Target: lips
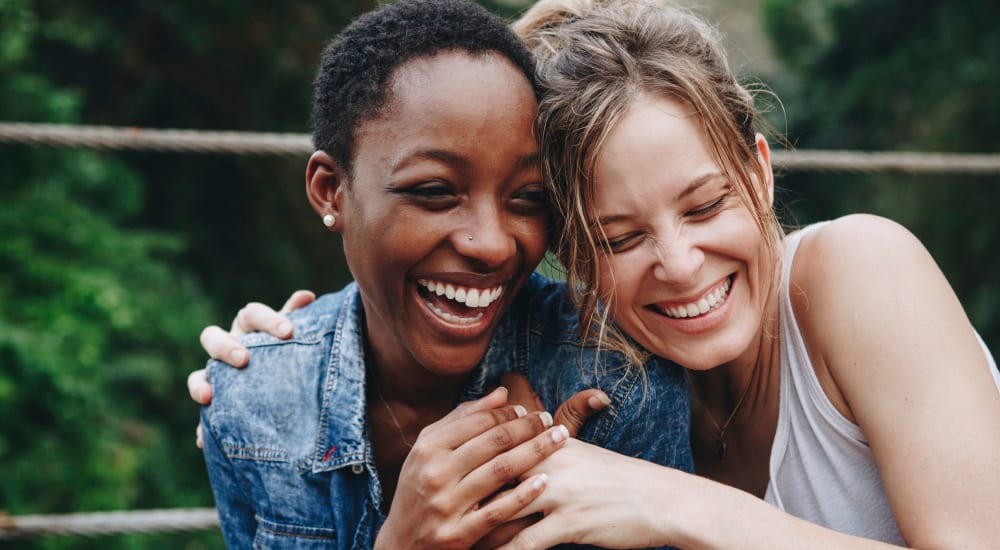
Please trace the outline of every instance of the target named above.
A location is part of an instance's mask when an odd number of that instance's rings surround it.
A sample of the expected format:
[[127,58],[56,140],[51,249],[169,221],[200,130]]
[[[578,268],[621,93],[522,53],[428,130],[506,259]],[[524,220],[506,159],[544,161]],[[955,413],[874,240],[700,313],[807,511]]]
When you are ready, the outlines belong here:
[[421,289],[421,294],[424,298],[426,305],[440,318],[451,323],[464,324],[473,324],[481,320],[484,316],[487,308],[497,302],[505,290],[503,284],[490,287],[475,287],[459,285],[452,283],[421,278],[417,281]]
[[731,274],[713,288],[706,292],[697,300],[681,303],[669,303],[655,304],[648,306],[669,318],[678,319],[688,319],[697,318],[707,314],[721,306],[725,302],[731,288],[733,276]]

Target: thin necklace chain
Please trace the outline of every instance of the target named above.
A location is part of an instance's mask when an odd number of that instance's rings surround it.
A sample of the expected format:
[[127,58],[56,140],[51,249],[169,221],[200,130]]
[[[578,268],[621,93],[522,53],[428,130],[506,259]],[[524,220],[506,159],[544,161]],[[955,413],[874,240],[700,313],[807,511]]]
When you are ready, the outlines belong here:
[[401,442],[407,447],[411,449],[413,448],[413,443],[410,443],[406,438],[402,427],[391,407],[384,398],[381,391],[379,381],[373,372],[371,379],[377,396],[397,430],[399,434]]
[[702,396],[698,386],[694,382],[693,377],[688,370],[684,371],[695,390],[695,394],[705,407],[706,414],[718,433],[716,444],[716,454],[715,459],[721,461],[726,457],[727,451],[727,446],[724,440],[726,431],[740,409],[749,391],[757,365],[756,364],[743,388],[737,402],[721,427],[715,419]]

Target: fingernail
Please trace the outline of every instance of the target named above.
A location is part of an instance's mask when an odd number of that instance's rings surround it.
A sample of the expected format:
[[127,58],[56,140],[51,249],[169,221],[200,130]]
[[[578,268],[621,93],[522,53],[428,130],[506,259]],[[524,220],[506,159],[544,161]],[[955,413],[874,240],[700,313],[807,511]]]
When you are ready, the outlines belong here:
[[544,427],[546,428],[550,427],[553,423],[553,419],[551,414],[545,411],[539,414]]
[[531,484],[532,488],[536,490],[540,489],[547,483],[548,479],[548,474],[542,473],[534,478]]
[[230,357],[232,364],[238,364],[243,362],[246,357],[246,352],[241,349],[236,349],[230,352]]
[[527,410],[523,406],[519,405],[515,405],[514,407],[514,411],[518,418],[520,418],[526,415],[527,414]]
[[279,334],[284,335],[290,335],[293,330],[292,324],[287,321],[282,321],[278,326],[278,330]]
[[609,397],[602,393],[603,394],[592,395],[588,400],[588,405],[593,409],[599,409],[603,408],[608,405],[610,405],[611,401]]
[[559,425],[552,431],[551,436],[553,442],[558,443],[562,442],[569,437],[568,429],[563,425]]

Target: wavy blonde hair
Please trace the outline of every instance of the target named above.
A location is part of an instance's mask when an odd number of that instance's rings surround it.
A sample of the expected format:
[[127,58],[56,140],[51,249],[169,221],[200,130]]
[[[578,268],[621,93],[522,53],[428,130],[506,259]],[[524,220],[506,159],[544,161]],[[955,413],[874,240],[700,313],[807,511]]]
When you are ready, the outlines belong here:
[[[632,363],[640,366],[648,354],[609,321],[608,308],[600,306],[613,300],[614,288],[598,288],[600,262],[607,253],[597,242],[605,236],[597,223],[594,187],[595,166],[608,136],[639,95],[646,94],[680,102],[694,111],[717,163],[752,214],[765,244],[765,265],[779,273],[782,230],[768,197],[767,176],[757,159],[756,136],[758,130],[753,96],[736,78],[728,64],[717,30],[685,10],[650,0],[540,0],[512,26],[537,58],[541,93],[536,129],[541,145],[545,179],[556,212],[552,241],[557,257],[565,267],[569,292],[579,307],[583,334],[603,347],[624,353]],[[772,276],[771,293],[777,287],[777,276]]]

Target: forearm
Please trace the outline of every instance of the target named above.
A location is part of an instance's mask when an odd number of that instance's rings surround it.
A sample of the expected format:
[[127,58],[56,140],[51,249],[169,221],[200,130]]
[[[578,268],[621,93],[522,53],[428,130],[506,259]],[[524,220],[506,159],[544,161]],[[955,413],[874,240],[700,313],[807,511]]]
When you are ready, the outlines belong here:
[[898,548],[892,545],[845,534],[814,524],[785,512],[746,492],[707,479],[659,467],[659,473],[648,477],[654,482],[646,484],[646,491],[656,504],[648,508],[655,515],[650,530],[667,543],[686,549],[742,548],[750,550],[797,549],[805,547],[839,549]]

